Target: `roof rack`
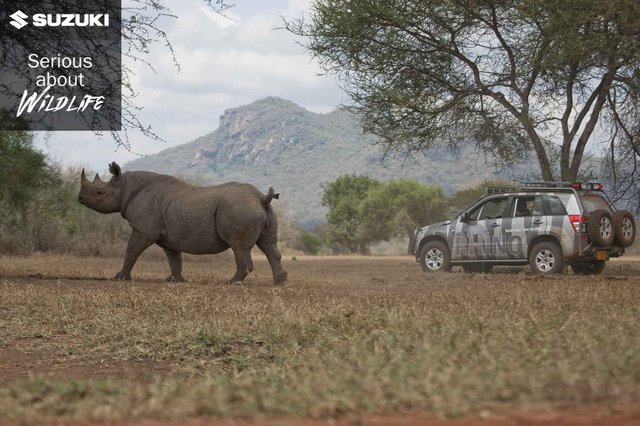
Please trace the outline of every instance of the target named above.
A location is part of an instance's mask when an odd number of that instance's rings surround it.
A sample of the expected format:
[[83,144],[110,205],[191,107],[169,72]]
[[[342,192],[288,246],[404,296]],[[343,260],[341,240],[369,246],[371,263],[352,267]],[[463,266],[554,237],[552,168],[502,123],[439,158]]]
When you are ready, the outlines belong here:
[[515,191],[513,187],[486,187],[486,194],[489,194],[487,195],[502,193]]
[[524,189],[547,188],[568,188],[576,190],[582,190],[601,191],[603,187],[602,183],[596,182],[583,182],[541,181],[521,181],[521,188]]
[[520,181],[522,188],[571,188],[573,183],[574,182],[556,181]]

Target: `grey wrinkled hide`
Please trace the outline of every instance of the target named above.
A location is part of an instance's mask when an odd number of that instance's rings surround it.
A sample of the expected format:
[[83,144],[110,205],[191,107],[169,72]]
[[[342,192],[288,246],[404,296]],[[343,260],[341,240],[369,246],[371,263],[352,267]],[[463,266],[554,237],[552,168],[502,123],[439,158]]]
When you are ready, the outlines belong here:
[[156,244],[163,248],[167,256],[171,270],[169,281],[183,281],[181,253],[200,254],[216,254],[231,248],[234,253],[237,270],[230,282],[241,282],[253,268],[251,249],[255,244],[264,252],[272,269],[275,284],[282,284],[288,277],[281,264],[281,255],[277,246],[277,219],[270,204],[271,200],[278,197],[271,188],[266,196],[251,185],[234,182],[208,187],[196,187],[171,176],[142,171],[122,172],[116,163],[110,163],[110,171],[113,176],[109,182],[102,182],[98,175],[91,183],[82,171],[79,202],[92,209],[102,213],[120,213],[130,224],[132,231],[128,244],[122,269],[114,278],[122,280],[131,280],[131,269],[142,252],[152,244]]

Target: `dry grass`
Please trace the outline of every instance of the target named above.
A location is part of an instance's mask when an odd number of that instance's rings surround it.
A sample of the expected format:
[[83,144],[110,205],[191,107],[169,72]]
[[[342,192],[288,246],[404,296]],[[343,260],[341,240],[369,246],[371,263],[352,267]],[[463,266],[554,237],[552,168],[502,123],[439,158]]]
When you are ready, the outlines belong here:
[[[133,271],[136,282],[124,284],[105,280],[119,268],[119,260],[40,256],[25,258],[0,257],[0,380],[7,382],[0,391],[0,412],[10,419],[33,420],[51,416],[80,419],[163,418],[289,414],[314,417],[333,417],[348,413],[392,412],[408,409],[428,410],[443,416],[456,416],[480,410],[497,403],[529,404],[533,403],[622,405],[640,401],[640,263],[612,262],[604,276],[593,278],[566,276],[539,279],[526,273],[475,275],[461,273],[424,276],[411,258],[331,258],[284,260],[291,279],[285,287],[272,287],[269,268],[262,259],[256,259],[256,272],[241,287],[223,284],[233,271],[231,260],[223,257],[185,265],[186,284],[166,284],[161,281],[168,273],[165,263],[143,262]],[[95,374],[105,362],[116,367],[102,375]]]

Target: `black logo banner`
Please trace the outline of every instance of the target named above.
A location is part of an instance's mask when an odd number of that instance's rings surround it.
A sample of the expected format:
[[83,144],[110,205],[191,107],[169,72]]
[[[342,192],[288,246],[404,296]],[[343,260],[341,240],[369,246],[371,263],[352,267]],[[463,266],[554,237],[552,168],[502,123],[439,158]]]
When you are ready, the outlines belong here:
[[114,131],[121,130],[121,87],[122,83],[121,60],[121,0],[17,0],[0,0],[0,130],[73,130]]

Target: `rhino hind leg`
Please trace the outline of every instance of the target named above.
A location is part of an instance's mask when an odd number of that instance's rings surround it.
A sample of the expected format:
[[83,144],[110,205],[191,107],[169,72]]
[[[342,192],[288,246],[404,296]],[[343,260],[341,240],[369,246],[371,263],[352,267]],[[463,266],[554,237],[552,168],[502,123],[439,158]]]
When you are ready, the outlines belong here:
[[141,233],[135,230],[133,230],[130,236],[127,247],[122,269],[115,275],[114,279],[123,281],[127,281],[131,280],[131,272],[138,258],[153,242],[153,241],[146,237]]
[[277,242],[272,242],[258,241],[257,245],[264,253],[271,267],[273,275],[274,284],[277,285],[283,284],[286,280],[289,274],[283,269],[281,262],[281,254],[277,246]]
[[185,281],[181,274],[182,270],[182,259],[181,252],[162,247],[167,257],[170,266],[171,274],[166,280],[168,282],[183,282]]
[[242,282],[246,277],[249,273],[253,271],[253,264],[251,256],[251,248],[247,248],[231,247],[234,254],[237,269],[235,275],[230,279],[230,283]]

